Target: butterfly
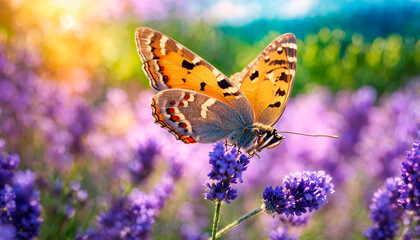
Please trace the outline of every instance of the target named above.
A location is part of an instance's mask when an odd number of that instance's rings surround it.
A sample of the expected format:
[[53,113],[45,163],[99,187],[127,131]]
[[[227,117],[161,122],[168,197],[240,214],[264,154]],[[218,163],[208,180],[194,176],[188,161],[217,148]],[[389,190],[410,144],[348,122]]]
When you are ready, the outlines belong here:
[[143,63],[143,69],[149,80],[151,87],[158,91],[151,99],[152,112],[155,121],[185,143],[211,143],[224,139],[241,149],[245,149],[250,156],[266,148],[272,148],[279,145],[285,138],[273,127],[284,111],[289,98],[294,80],[297,60],[297,47],[295,35],[289,33],[281,35],[266,47],[251,63],[242,70],[229,78],[203,59],[176,41],[162,33],[146,27],[141,27],[136,30],[135,37],[138,52]]

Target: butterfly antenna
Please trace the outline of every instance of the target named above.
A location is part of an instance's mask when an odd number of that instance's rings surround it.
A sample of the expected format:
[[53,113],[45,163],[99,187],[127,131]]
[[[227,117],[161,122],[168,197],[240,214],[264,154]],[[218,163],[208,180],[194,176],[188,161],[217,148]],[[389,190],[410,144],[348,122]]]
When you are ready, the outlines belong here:
[[287,131],[282,131],[277,133],[286,133],[300,135],[314,137],[324,137],[335,138],[339,138],[339,136],[337,135],[333,135],[317,134],[309,134],[297,132]]

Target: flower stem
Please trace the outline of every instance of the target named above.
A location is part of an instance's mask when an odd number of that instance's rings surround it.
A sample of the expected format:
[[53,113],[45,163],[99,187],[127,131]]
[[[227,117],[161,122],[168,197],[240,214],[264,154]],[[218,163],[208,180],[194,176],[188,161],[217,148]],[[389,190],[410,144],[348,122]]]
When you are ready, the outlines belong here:
[[[218,233],[214,236],[213,234],[213,240],[218,238],[224,233],[236,226],[240,224],[240,223],[257,214],[263,211],[263,209],[261,206],[253,211],[245,215],[244,215],[234,222],[233,222],[221,230],[217,232]],[[214,232],[214,229],[213,230]]]
[[214,240],[216,240],[216,234],[220,217],[221,202],[219,201],[217,201],[215,208],[214,218],[213,222],[212,237],[211,239]]

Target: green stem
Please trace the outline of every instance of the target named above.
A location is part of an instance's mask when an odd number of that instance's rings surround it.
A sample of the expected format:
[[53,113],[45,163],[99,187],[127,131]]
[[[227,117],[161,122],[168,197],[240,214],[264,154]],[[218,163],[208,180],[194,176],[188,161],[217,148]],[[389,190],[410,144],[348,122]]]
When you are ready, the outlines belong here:
[[216,204],[215,209],[213,225],[212,234],[212,238],[210,239],[215,240],[216,240],[216,234],[220,217],[221,202],[219,200]]
[[223,234],[229,230],[236,226],[242,222],[255,215],[263,211],[263,209],[261,206],[253,211],[245,215],[244,215],[234,222],[233,222],[221,230],[217,232],[217,233],[214,238],[214,235],[211,236],[213,236],[213,240],[218,238]]

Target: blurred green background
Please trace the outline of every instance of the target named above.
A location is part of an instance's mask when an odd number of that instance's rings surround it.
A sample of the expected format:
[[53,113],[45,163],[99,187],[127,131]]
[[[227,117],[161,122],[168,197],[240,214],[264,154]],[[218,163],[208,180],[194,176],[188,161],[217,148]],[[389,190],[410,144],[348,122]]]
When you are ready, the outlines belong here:
[[310,0],[288,1],[171,1],[164,0],[118,1],[51,1],[47,0],[23,1],[3,1],[0,13],[0,41],[9,45],[24,47],[36,52],[41,52],[45,62],[42,71],[56,81],[67,82],[74,81],[74,76],[80,76],[80,81],[99,81],[111,85],[135,85],[144,88],[148,88],[148,82],[141,70],[141,64],[135,48],[134,31],[138,26],[146,26],[154,28],[168,35],[189,48],[218,68],[228,76],[239,71],[260,53],[264,47],[280,34],[288,32],[294,33],[298,39],[298,67],[293,94],[298,94],[312,88],[316,85],[324,85],[335,91],[343,89],[356,89],[365,85],[370,85],[377,89],[379,93],[391,92],[420,73],[420,17],[419,3],[415,1],[320,1]]

